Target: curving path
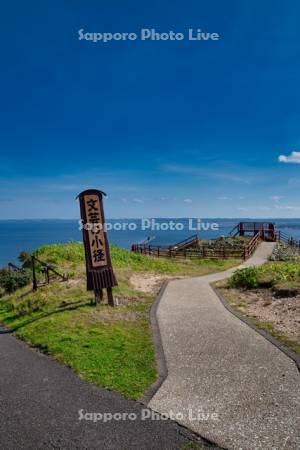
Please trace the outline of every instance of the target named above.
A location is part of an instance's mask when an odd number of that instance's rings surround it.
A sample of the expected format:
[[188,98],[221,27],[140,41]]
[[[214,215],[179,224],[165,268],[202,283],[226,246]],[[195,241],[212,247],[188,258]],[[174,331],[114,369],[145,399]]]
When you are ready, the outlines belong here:
[[[235,269],[231,269],[226,272],[200,277],[169,282],[158,306],[157,314],[168,371],[168,376],[150,402],[148,406],[162,413],[175,415],[181,423],[222,447],[234,450],[295,450],[300,448],[300,377],[295,363],[270,342],[232,314],[226,309],[210,286],[211,282],[227,278]],[[263,264],[272,252],[273,243],[262,243],[251,258],[240,267]]]

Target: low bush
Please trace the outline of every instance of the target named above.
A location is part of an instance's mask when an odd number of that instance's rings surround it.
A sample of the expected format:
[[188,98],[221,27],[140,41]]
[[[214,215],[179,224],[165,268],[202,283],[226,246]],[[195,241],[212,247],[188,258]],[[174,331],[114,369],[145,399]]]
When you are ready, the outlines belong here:
[[258,267],[250,267],[236,271],[231,277],[228,282],[229,287],[249,289],[262,288],[270,288],[279,283],[300,283],[300,265],[296,263],[279,262],[277,263],[268,263]]
[[6,269],[1,269],[0,272],[0,288],[5,289],[3,290],[7,293],[12,293],[18,289],[25,286],[30,283],[31,279],[31,274],[30,270],[17,271]]
[[250,289],[257,288],[258,286],[257,273],[257,269],[254,267],[251,267],[243,269],[237,271],[233,274],[229,280],[229,286],[235,288],[245,288]]

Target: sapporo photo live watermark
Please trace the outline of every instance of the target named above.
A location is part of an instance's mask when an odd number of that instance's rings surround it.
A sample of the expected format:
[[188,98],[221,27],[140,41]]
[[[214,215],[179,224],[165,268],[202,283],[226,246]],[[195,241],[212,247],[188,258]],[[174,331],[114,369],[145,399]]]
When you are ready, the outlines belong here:
[[184,41],[184,40],[201,42],[210,41],[219,41],[221,37],[219,33],[215,32],[209,32],[200,28],[189,28],[186,30],[177,32],[173,30],[161,31],[157,30],[154,28],[143,28],[136,32],[97,32],[87,31],[83,28],[78,30],[78,40],[83,41],[89,41],[95,43],[108,43],[114,41],[180,41]]
[[141,409],[138,413],[134,412],[117,412],[113,413],[109,412],[91,412],[80,409],[78,412],[78,420],[80,421],[84,420],[87,421],[105,423],[113,421],[134,421],[138,420],[145,421],[162,421],[167,420],[184,421],[188,420],[192,422],[198,422],[219,421],[219,414],[215,412],[206,412],[199,408],[196,410],[189,406],[186,411],[173,411],[171,410],[164,414],[159,413],[147,408]]
[[105,231],[135,231],[139,230],[144,231],[194,231],[198,232],[203,231],[219,231],[220,225],[216,222],[208,222],[204,221],[200,218],[190,218],[183,220],[178,219],[178,220],[171,219],[167,220],[160,220],[153,218],[143,218],[139,220],[131,220],[109,221],[104,223],[90,222],[85,223],[82,219],[78,221],[79,225],[79,230],[83,230],[97,232],[103,229]]

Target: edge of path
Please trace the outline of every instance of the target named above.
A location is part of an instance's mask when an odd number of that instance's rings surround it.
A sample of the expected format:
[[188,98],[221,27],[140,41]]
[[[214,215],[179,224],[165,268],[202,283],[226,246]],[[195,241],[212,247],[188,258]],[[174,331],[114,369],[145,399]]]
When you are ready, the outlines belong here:
[[223,296],[221,292],[210,282],[210,286],[217,296],[220,301],[227,310],[259,334],[263,336],[267,340],[280,350],[287,356],[294,361],[300,373],[300,356],[273,336],[265,330],[258,327],[254,323],[251,319],[245,316],[231,306],[226,300]]
[[150,401],[164,382],[168,375],[168,370],[164,351],[162,341],[160,329],[158,320],[157,316],[157,312],[159,304],[168,285],[169,281],[165,280],[162,285],[156,298],[150,309],[150,317],[151,329],[154,343],[156,362],[156,366],[158,374],[157,380],[149,387],[140,400],[143,404],[148,405]]
[[[150,310],[150,317],[151,327],[154,343],[156,358],[156,363],[158,374],[158,378],[148,389],[140,400],[143,404],[148,405],[151,400],[152,399],[168,376],[168,370],[161,335],[159,324],[157,316],[157,312],[160,302],[167,287],[173,280],[165,280],[160,289],[157,297]],[[235,310],[230,306],[219,291],[212,284],[214,283],[208,283],[217,296],[220,301],[229,312],[247,325],[279,349],[296,364],[297,368],[300,373],[300,356],[291,350],[266,331],[257,327],[252,321]],[[237,270],[242,267],[245,262],[234,268]],[[202,278],[199,276],[187,277],[190,278]],[[215,272],[219,274],[223,272]]]

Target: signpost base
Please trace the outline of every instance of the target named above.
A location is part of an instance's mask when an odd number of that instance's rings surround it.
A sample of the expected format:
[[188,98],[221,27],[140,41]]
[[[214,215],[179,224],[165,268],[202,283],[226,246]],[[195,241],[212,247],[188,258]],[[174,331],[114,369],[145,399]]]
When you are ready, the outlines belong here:
[[103,299],[103,291],[101,288],[100,290],[96,290],[94,291],[95,297],[95,304],[97,305],[101,303]]
[[107,288],[107,292],[108,304],[113,307],[115,306],[114,298],[113,297],[112,288]]

